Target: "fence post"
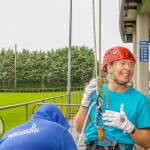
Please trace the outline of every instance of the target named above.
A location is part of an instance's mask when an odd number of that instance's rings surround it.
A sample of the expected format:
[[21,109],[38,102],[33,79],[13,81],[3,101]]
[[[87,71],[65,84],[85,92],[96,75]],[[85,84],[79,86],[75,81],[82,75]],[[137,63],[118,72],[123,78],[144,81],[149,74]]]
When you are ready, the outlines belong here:
[[28,121],[28,104],[26,104],[25,107],[25,121]]

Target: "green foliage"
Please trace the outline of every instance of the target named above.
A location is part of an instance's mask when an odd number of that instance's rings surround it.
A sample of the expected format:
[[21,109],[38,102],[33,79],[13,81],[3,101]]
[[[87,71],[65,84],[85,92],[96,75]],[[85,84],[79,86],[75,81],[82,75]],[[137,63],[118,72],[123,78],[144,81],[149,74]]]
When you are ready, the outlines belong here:
[[[66,46],[66,48],[48,51],[46,52],[40,51],[36,51],[30,52],[29,50],[23,49],[23,51],[16,54],[17,66],[16,70],[17,84],[17,88],[27,88],[25,87],[34,88],[39,88],[66,87],[67,85],[68,60],[68,49]],[[71,54],[71,85],[72,87],[79,86],[83,86],[83,84],[91,79],[93,74],[94,64],[94,55],[93,50],[88,48],[84,46],[83,47],[79,47],[75,46],[77,47],[72,47]],[[0,88],[13,88],[14,86],[14,54],[13,50],[4,50],[4,49],[0,51]]]
[[12,78],[14,75],[14,58],[13,51],[9,49],[6,51],[3,49],[2,51],[1,49],[0,58],[0,79],[1,85],[7,84],[11,84],[13,82],[13,78]]

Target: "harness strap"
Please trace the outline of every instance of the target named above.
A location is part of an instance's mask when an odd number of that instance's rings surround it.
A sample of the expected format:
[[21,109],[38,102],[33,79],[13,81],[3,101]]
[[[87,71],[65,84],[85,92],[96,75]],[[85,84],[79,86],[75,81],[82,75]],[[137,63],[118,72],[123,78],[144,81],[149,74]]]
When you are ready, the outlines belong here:
[[109,149],[106,143],[104,143],[104,148],[105,150],[109,150]]
[[92,150],[96,150],[96,148],[98,144],[98,138],[94,143],[93,148],[92,146]]
[[[93,148],[92,146],[92,150],[96,150],[96,148],[98,144],[98,140],[99,142],[98,138],[94,143]],[[106,144],[104,144],[104,150],[109,150]]]
[[119,144],[119,148],[122,150],[126,150],[125,149],[122,144]]
[[[115,141],[112,141],[105,138],[102,139],[104,145],[105,145],[109,144],[113,146],[114,147],[118,145],[121,150],[125,150],[124,146],[121,144]],[[105,147],[106,146],[104,146],[104,147]]]

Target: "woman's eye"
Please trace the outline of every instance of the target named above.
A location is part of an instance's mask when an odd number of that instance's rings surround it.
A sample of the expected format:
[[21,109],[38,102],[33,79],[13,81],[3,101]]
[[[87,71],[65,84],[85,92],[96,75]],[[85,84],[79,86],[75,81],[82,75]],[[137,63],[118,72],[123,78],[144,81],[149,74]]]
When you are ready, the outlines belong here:
[[134,64],[132,64],[128,65],[132,68],[134,67]]
[[124,66],[124,63],[120,63],[121,66]]

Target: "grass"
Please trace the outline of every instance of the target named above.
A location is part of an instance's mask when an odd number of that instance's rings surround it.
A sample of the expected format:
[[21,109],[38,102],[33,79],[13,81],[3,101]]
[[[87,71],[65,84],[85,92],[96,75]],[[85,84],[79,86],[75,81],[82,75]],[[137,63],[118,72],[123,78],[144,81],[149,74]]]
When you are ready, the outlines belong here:
[[50,97],[62,95],[66,94],[66,92],[43,92],[43,93],[41,92],[39,93],[0,93],[0,107],[3,106],[5,106],[15,104],[21,103],[28,102],[36,100]]
[[[46,98],[63,95],[68,94],[65,92],[41,92],[39,93],[0,93],[0,107],[5,106],[16,104],[25,103],[23,102],[28,102],[41,99]],[[3,119],[4,123],[4,128],[5,128],[4,132],[5,132],[14,127],[24,122],[25,122],[25,107],[23,106],[19,107],[17,107],[9,109],[1,110],[0,111],[0,115]],[[28,107],[28,118],[30,119],[32,115],[33,107],[36,104],[30,104]],[[56,98],[56,99],[55,103],[60,103],[60,98]],[[63,97],[62,100],[63,103],[67,102],[66,101],[66,97]],[[64,110],[63,108],[63,113],[66,113],[66,106]],[[53,103],[52,99],[45,102],[49,102]]]

